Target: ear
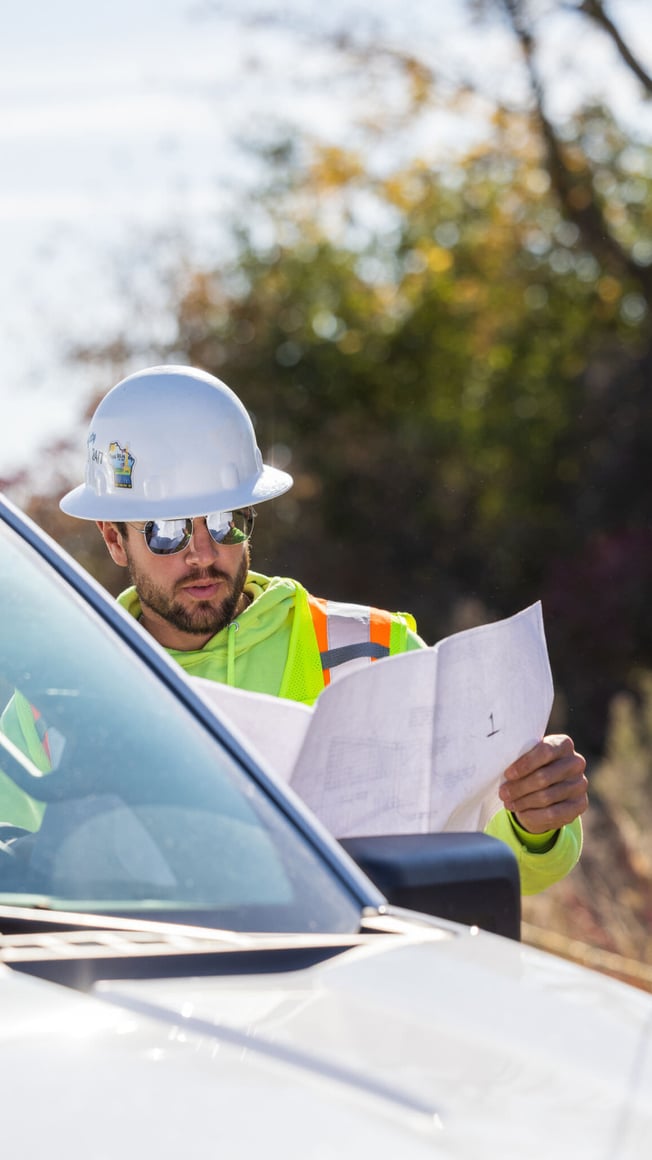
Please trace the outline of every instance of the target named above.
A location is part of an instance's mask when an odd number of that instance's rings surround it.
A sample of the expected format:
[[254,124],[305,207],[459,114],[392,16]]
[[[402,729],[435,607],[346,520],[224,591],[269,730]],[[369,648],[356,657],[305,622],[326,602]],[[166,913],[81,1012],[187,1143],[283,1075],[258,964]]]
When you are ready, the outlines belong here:
[[123,542],[123,538],[115,523],[104,521],[96,521],[100,533],[114,562],[119,566],[125,567],[129,564]]

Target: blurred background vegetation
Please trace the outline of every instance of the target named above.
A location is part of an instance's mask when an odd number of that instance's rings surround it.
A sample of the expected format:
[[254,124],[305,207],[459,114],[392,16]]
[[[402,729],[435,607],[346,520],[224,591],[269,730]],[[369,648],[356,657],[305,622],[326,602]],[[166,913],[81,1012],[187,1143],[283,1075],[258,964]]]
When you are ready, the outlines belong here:
[[[490,108],[483,138],[444,164],[423,140],[407,157],[400,147],[428,112],[474,116],[474,85],[443,86],[423,58],[342,32],[331,46],[374,85],[378,72],[394,94],[392,106],[358,124],[352,145],[294,134],[254,144],[265,178],[239,208],[230,259],[207,268],[184,260],[165,272],[174,327],[164,343],[155,324],[117,334],[111,343],[77,350],[73,357],[91,367],[101,395],[126,372],[155,362],[186,362],[209,370],[236,389],[252,413],[265,459],[292,472],[296,486],[287,496],[260,510],[253,564],[260,571],[295,575],[317,594],[412,610],[427,641],[542,601],[557,696],[551,728],[569,732],[589,760],[591,799],[582,864],[567,881],[525,904],[526,937],[652,988],[652,613],[649,595],[652,584],[652,146],[648,130],[652,76],[602,2],[575,3],[576,15],[606,38],[616,66],[640,94],[640,132],[623,127],[613,108],[587,100],[560,117],[538,64],[541,23],[561,4],[490,0],[468,5],[469,20],[506,23],[520,54],[526,96]],[[124,585],[94,530],[60,515],[55,501],[72,481],[60,475],[43,495],[35,486],[26,505],[33,516],[115,593]]]

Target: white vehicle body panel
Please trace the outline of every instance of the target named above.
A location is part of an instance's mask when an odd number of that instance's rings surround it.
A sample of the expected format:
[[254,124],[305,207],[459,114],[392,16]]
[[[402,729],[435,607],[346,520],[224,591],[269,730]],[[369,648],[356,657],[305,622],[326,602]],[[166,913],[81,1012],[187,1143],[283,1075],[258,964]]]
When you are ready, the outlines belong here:
[[440,934],[415,928],[414,934],[370,935],[364,944],[302,971],[198,978],[172,979],[99,983],[91,997],[2,969],[0,980],[3,1037],[2,1090],[6,1109],[3,1143],[23,1157],[164,1157],[207,1152],[229,1157],[304,1158],[348,1157],[401,1160],[424,1157],[602,1160],[648,1160],[652,1135],[652,999],[646,994],[530,948],[483,933]]

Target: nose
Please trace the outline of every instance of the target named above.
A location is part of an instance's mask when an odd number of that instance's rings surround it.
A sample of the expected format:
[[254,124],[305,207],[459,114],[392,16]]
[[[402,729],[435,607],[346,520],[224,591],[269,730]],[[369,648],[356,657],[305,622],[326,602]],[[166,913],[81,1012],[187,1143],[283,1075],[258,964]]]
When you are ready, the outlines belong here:
[[211,537],[207,527],[205,518],[200,517],[193,519],[193,533],[185,554],[187,560],[193,559],[199,563],[213,563],[221,548]]

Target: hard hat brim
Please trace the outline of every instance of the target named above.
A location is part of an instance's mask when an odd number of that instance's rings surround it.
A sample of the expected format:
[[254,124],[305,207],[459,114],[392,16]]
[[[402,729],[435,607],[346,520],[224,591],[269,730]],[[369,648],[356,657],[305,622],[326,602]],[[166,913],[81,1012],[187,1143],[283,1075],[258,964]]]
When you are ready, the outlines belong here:
[[269,465],[264,465],[254,481],[247,481],[230,491],[222,489],[201,494],[183,495],[150,499],[130,494],[128,489],[101,495],[84,483],[64,495],[59,504],[61,511],[77,518],[89,520],[107,520],[115,522],[146,521],[153,519],[175,519],[200,516],[216,510],[227,511],[256,505],[281,496],[293,486],[293,479],[291,475]]

